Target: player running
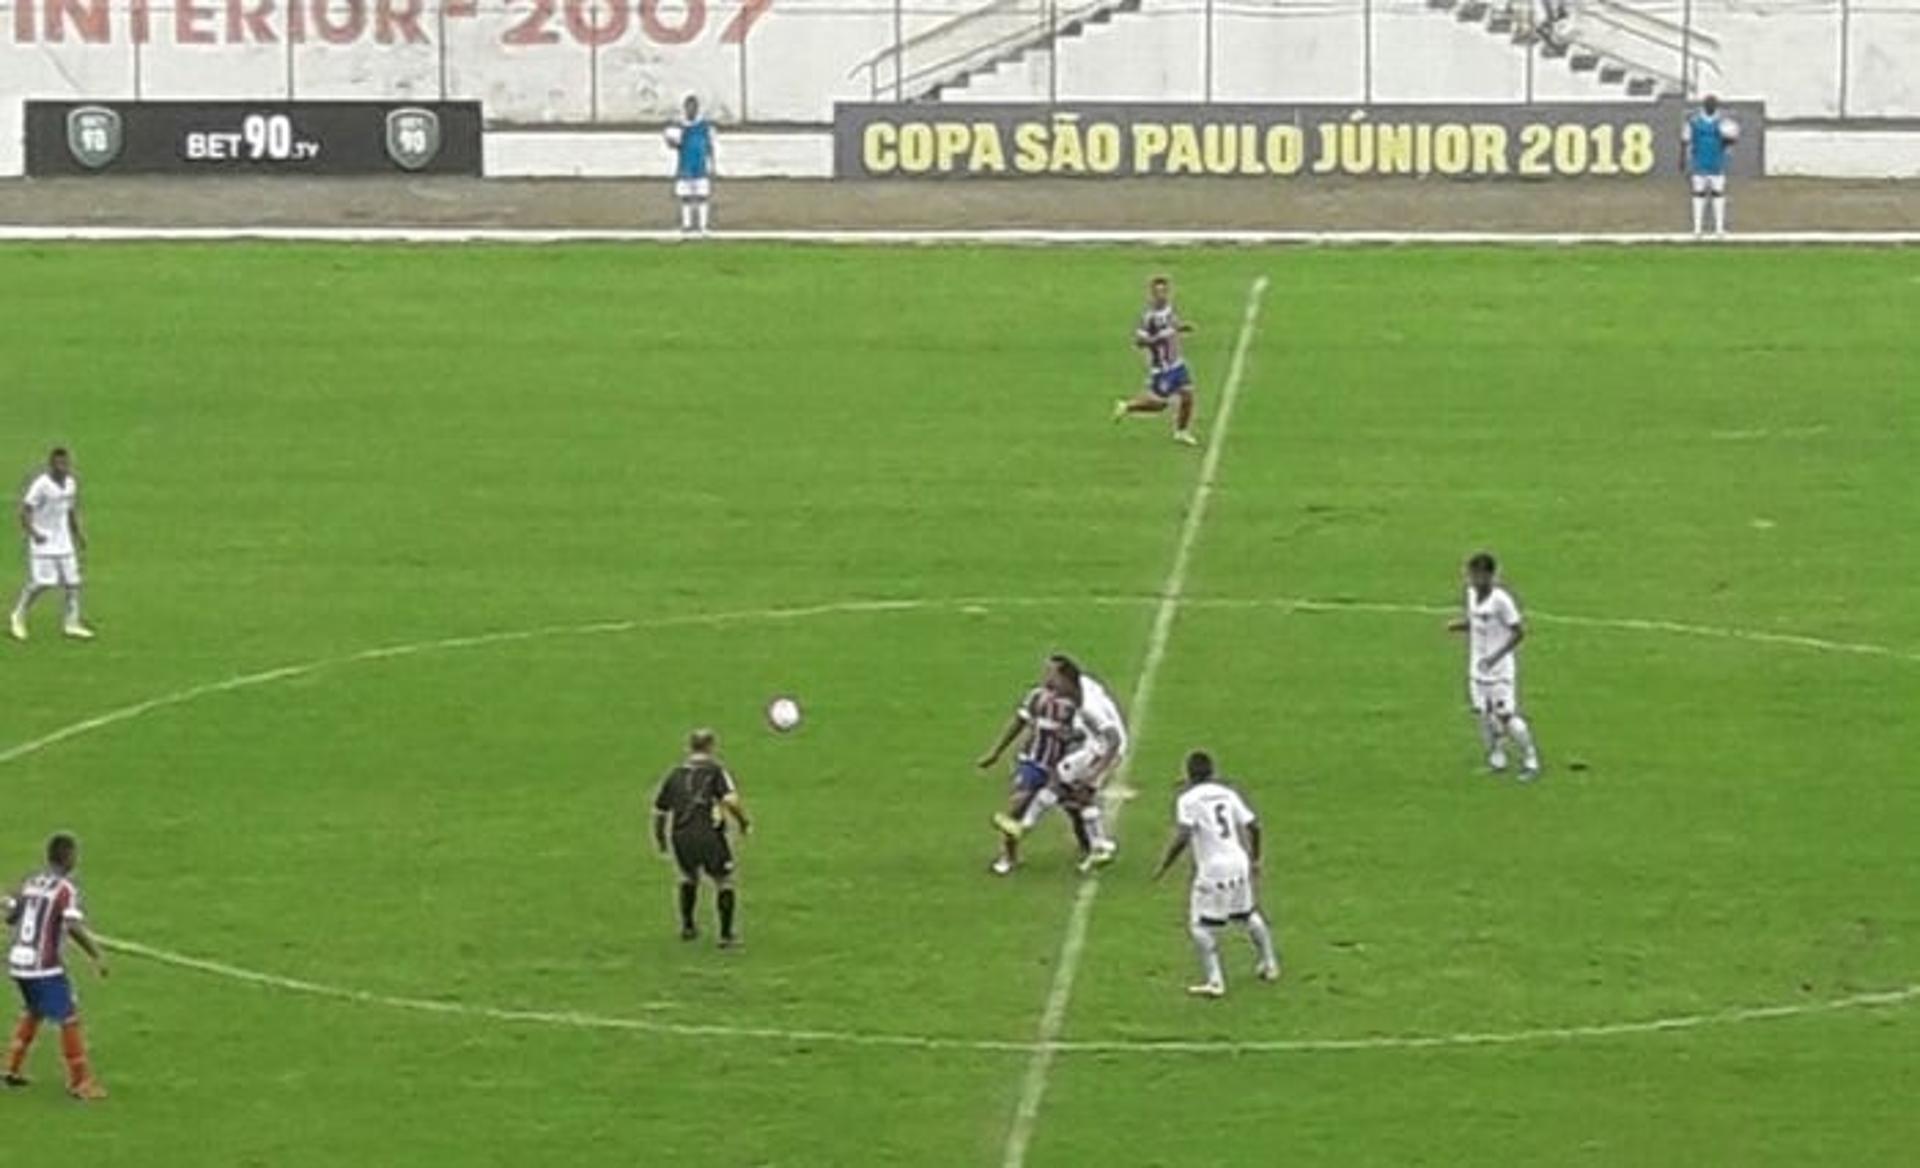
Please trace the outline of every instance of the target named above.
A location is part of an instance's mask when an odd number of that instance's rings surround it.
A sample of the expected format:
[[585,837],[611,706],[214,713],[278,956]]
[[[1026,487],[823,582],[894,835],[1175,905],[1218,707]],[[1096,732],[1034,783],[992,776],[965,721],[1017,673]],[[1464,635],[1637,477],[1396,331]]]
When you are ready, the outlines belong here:
[[1170,279],[1158,275],[1149,282],[1149,303],[1134,332],[1134,344],[1145,352],[1148,365],[1147,387],[1133,398],[1116,401],[1112,417],[1117,422],[1134,413],[1151,414],[1164,412],[1172,398],[1177,404],[1173,439],[1186,445],[1198,445],[1190,429],[1195,406],[1193,379],[1183,354],[1182,336],[1193,331],[1192,325],[1180,319],[1172,303]]
[[[1075,691],[1067,678],[1050,661],[1041,684],[1028,692],[1016,708],[1015,713],[993,748],[977,762],[981,770],[995,766],[1008,747],[1025,732],[1025,740],[1016,761],[1005,817],[1017,821],[1024,816],[1033,800],[1056,781],[1058,767],[1072,746],[1078,707]],[[1010,875],[1018,861],[1019,836],[1003,833],[1001,853],[989,868],[996,875]]]
[[1708,95],[1703,100],[1700,108],[1689,115],[1684,125],[1680,166],[1690,175],[1693,234],[1698,239],[1706,235],[1710,209],[1713,235],[1724,238],[1727,225],[1727,171],[1730,152],[1739,137],[1739,125],[1730,117],[1719,113],[1719,104],[1716,96]]
[[734,859],[726,835],[726,818],[731,817],[744,837],[752,830],[734,779],[715,754],[716,737],[711,730],[700,729],[689,735],[689,755],[664,777],[653,802],[652,834],[662,856],[670,853],[679,871],[678,904],[683,941],[698,938],[694,917],[702,873],[715,883],[721,948],[734,948],[740,943],[735,927]]
[[46,868],[28,877],[4,903],[5,919],[10,928],[8,970],[24,1000],[24,1009],[13,1034],[6,1061],[4,1084],[13,1089],[29,1085],[24,1073],[25,1060],[42,1023],[58,1024],[68,1073],[67,1091],[82,1102],[104,1099],[107,1094],[94,1077],[89,1064],[77,1002],[63,964],[63,942],[68,935],[88,955],[97,976],[106,977],[107,968],[99,947],[86,929],[78,890],[72,877],[78,858],[78,843],[71,834],[54,834],[46,845]]
[[676,155],[674,195],[679,204],[680,228],[684,234],[706,234],[709,230],[715,150],[712,123],[701,114],[698,97],[690,94],[683,101],[681,121],[667,128],[666,140]]
[[28,639],[27,614],[38,595],[57,586],[63,590],[65,601],[63,632],[72,639],[90,639],[95,635],[81,620],[81,576],[78,555],[87,546],[80,520],[77,479],[72,472],[70,453],[64,448],[52,449],[45,470],[33,478],[19,505],[18,520],[27,542],[28,577],[10,614],[10,634],[19,642]]
[[1190,895],[1189,931],[1203,966],[1204,981],[1189,987],[1190,995],[1218,998],[1225,995],[1226,985],[1219,953],[1217,931],[1233,921],[1245,925],[1257,954],[1256,973],[1263,981],[1276,981],[1281,973],[1270,926],[1256,904],[1263,838],[1254,812],[1234,789],[1215,777],[1214,763],[1208,752],[1196,750],[1188,755],[1186,762],[1187,789],[1177,797],[1173,837],[1152,877],[1157,881],[1190,846],[1193,853],[1193,879]]
[[1519,609],[1510,592],[1496,580],[1496,560],[1490,553],[1478,552],[1468,560],[1464,616],[1450,623],[1449,630],[1469,634],[1469,702],[1477,721],[1490,770],[1503,773],[1508,761],[1503,739],[1512,741],[1522,751],[1520,781],[1530,781],[1539,776],[1541,764],[1529,724],[1517,706],[1517,648],[1526,636]]
[[1076,662],[1064,653],[1049,657],[1049,675],[1078,697],[1071,747],[1057,768],[1055,781],[1035,793],[1018,819],[1002,812],[993,821],[1002,833],[1018,841],[1030,832],[1047,811],[1058,804],[1067,815],[1081,850],[1080,871],[1084,873],[1112,862],[1117,854],[1117,844],[1107,832],[1100,797],[1103,781],[1119,767],[1131,743],[1121,709],[1106,686],[1096,676],[1082,671]]

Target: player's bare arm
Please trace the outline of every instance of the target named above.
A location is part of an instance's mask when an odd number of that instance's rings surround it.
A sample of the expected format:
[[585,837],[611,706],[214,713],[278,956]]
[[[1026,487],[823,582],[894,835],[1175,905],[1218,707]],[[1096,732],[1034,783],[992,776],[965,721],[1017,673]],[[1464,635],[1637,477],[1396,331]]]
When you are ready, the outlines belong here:
[[1525,638],[1525,629],[1523,625],[1513,625],[1511,631],[1511,635],[1502,647],[1482,660],[1479,665],[1482,670],[1490,672],[1504,659],[1513,653]]
[[993,748],[978,760],[977,765],[982,769],[990,768],[997,763],[1019,735],[1025,724],[1024,720],[1017,713],[1011,720]]
[[665,855],[669,852],[667,833],[669,818],[669,813],[661,810],[655,810],[652,814],[652,834],[656,847],[660,854]]
[[24,502],[18,506],[17,513],[18,524],[30,543],[36,545],[44,542],[44,537],[33,527],[31,508]]
[[1191,830],[1185,827],[1176,828],[1152,876],[1153,881],[1158,881],[1186,851],[1190,843]]
[[751,834],[751,825],[740,796],[735,791],[729,793],[722,798],[720,806],[723,810],[735,823],[743,836]]
[[1257,820],[1251,820],[1245,826],[1247,841],[1247,848],[1252,871],[1257,878],[1261,868],[1262,856],[1262,837],[1259,825]]
[[96,975],[103,978],[109,974],[102,950],[84,925],[74,921],[69,927],[68,935],[88,957]]
[[79,551],[86,551],[87,543],[82,527],[79,503],[75,502],[69,513],[68,524],[75,549]]

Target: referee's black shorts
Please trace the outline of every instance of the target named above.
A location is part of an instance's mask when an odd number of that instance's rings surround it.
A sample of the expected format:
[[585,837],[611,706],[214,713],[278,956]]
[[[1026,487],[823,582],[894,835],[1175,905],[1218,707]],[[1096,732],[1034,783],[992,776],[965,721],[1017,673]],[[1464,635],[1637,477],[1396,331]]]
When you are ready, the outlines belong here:
[[671,841],[673,856],[684,878],[691,880],[703,873],[716,880],[731,877],[735,863],[726,836],[718,832],[675,834]]

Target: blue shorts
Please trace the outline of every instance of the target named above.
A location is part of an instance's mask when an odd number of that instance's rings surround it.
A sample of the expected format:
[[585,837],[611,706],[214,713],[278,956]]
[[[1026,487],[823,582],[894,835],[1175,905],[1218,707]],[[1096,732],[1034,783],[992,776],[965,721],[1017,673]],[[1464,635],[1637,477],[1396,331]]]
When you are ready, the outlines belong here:
[[1046,786],[1049,779],[1048,771],[1038,763],[1030,760],[1022,759],[1016,765],[1014,776],[1014,785],[1017,790],[1024,792],[1036,791]]
[[77,1004],[68,978],[62,974],[47,977],[14,979],[20,990],[27,1014],[37,1019],[62,1025],[72,1019],[76,1012]]
[[1153,395],[1164,398],[1191,388],[1193,383],[1188,367],[1183,361],[1161,370],[1153,371],[1150,376],[1148,388]]

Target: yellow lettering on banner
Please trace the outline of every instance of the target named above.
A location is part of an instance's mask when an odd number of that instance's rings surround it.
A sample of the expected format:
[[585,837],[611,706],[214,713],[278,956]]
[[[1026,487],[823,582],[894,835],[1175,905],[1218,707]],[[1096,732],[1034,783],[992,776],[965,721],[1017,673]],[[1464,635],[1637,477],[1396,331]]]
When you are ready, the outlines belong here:
[[1047,127],[1041,123],[1028,122],[1018,124],[1014,131],[1015,154],[1013,167],[1021,173],[1034,174],[1044,173],[1047,167]]
[[1382,174],[1413,174],[1413,143],[1415,127],[1408,122],[1392,125],[1379,125],[1376,153],[1377,171]]
[[1530,123],[1523,127],[1520,134],[1521,148],[1517,173],[1525,177],[1542,177],[1550,174],[1548,156],[1552,143],[1552,133],[1549,126],[1539,123]]
[[1470,128],[1473,155],[1470,171],[1477,175],[1505,175],[1508,171],[1508,159],[1507,155],[1508,133],[1503,125],[1492,123],[1475,123]]
[[1085,158],[1078,125],[1071,117],[1055,116],[1052,128],[1053,139],[1049,165],[1050,172],[1055,174],[1072,173],[1085,173]]
[[1300,127],[1289,125],[1275,125],[1268,128],[1265,137],[1265,160],[1267,170],[1276,175],[1293,175],[1299,171],[1304,161],[1304,135]]
[[1327,174],[1337,169],[1339,162],[1338,138],[1339,125],[1330,123],[1323,123],[1318,126],[1319,136],[1319,145],[1317,157],[1312,169],[1314,174]]
[[1371,173],[1374,165],[1374,145],[1371,127],[1363,123],[1366,116],[1365,111],[1356,111],[1340,130],[1340,167],[1348,174],[1361,175]]
[[1435,128],[1433,145],[1434,169],[1443,175],[1458,175],[1466,172],[1470,163],[1470,136],[1465,126],[1455,123],[1446,123]]
[[1160,159],[1168,151],[1169,135],[1165,126],[1154,123],[1136,123],[1131,126],[1133,150],[1132,173],[1141,175],[1153,173]]
[[1199,175],[1205,173],[1199,138],[1194,125],[1182,123],[1171,127],[1169,152],[1166,173]]
[[1563,124],[1556,131],[1554,137],[1554,157],[1556,170],[1563,175],[1580,175],[1586,172],[1589,160],[1588,140],[1585,128],[1574,124]]
[[954,167],[957,159],[968,150],[970,143],[969,127],[964,123],[952,122],[940,122],[933,125],[935,152],[934,168],[941,173],[949,173]]
[[899,138],[899,167],[903,172],[917,174],[924,173],[933,166],[934,138],[932,127],[924,123],[909,123],[901,127]]
[[1089,127],[1085,136],[1086,156],[1089,169],[1096,173],[1111,174],[1119,172],[1122,160],[1122,141],[1119,127],[1113,123],[1101,122]]
[[898,138],[897,128],[890,123],[874,122],[866,127],[863,135],[862,152],[863,167],[868,173],[879,174],[889,173],[898,168],[897,142]]
[[1654,132],[1648,123],[1633,123],[1624,127],[1621,133],[1620,166],[1629,174],[1644,175],[1652,171],[1655,165]]
[[966,169],[975,173],[1004,173],[1008,168],[998,129],[992,122],[975,122],[971,129],[972,146]]
[[1428,123],[1421,123],[1414,126],[1412,173],[1422,176],[1430,174],[1433,168],[1433,126]]
[[1219,124],[1208,124],[1201,127],[1200,134],[1202,161],[1206,173],[1213,175],[1230,175],[1234,173],[1238,157],[1237,138],[1232,132],[1232,127]]

